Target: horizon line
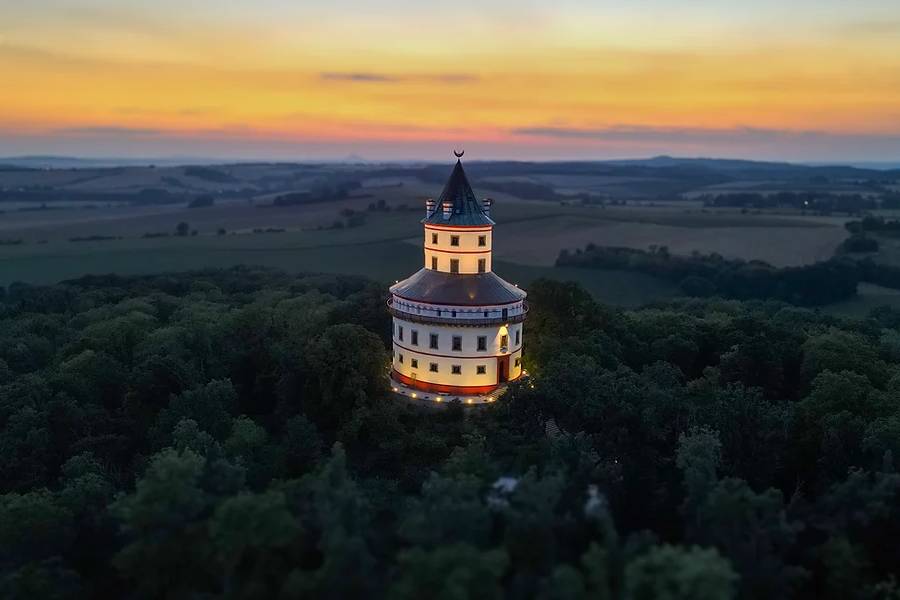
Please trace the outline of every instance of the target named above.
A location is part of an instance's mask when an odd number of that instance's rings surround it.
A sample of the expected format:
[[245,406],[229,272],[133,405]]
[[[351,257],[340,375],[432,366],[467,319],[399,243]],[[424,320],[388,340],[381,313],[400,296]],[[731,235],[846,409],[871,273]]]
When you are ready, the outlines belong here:
[[[12,166],[11,162],[21,161],[36,162],[42,161],[107,163],[111,165],[120,164],[132,166],[153,166],[157,163],[167,163],[167,167],[200,164],[233,164],[266,163],[284,164],[299,163],[354,164],[444,164],[441,159],[405,158],[374,159],[352,153],[345,156],[330,156],[289,158],[270,156],[221,157],[196,155],[166,155],[129,157],[96,155],[44,154],[31,153],[0,156],[0,165]],[[772,158],[755,158],[739,156],[652,154],[653,155],[598,158],[531,158],[497,157],[467,160],[467,163],[515,162],[526,163],[567,163],[571,162],[588,163],[643,162],[664,159],[678,161],[730,161],[808,166],[857,167],[864,165],[873,168],[895,169],[900,168],[900,158],[875,160],[857,159],[824,160],[808,159],[795,160]]]

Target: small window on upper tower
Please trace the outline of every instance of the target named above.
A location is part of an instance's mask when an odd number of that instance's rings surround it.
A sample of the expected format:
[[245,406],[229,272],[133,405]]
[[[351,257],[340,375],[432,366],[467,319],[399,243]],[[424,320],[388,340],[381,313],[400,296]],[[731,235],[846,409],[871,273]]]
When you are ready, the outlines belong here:
[[432,334],[434,333],[430,334],[429,343],[429,347],[432,349],[438,349],[438,334]]
[[450,272],[453,273],[459,273],[459,260],[457,259],[450,259]]
[[434,257],[431,257],[431,269],[433,270],[437,270],[438,268],[438,261],[437,257],[432,256]]
[[478,273],[485,273],[486,271],[486,259],[481,258],[483,259],[478,259]]
[[434,244],[438,244],[438,234],[436,233],[432,233],[431,238],[431,243]]
[[462,349],[462,337],[460,336],[453,336],[452,341],[452,350],[455,351],[461,351]]
[[481,235],[479,236],[478,237],[478,246],[481,247],[485,247],[486,245],[486,235]]
[[459,236],[457,235],[451,235],[450,240],[450,245],[453,246],[458,247],[459,245]]

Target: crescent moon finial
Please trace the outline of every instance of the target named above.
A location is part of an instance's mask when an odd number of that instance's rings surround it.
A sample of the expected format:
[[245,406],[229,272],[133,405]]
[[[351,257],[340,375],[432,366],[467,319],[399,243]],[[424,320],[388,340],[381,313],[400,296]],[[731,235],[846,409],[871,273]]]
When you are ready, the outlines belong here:
[[461,149],[457,150],[455,150],[457,149],[453,150],[453,154],[458,158],[461,158],[464,154],[465,151]]

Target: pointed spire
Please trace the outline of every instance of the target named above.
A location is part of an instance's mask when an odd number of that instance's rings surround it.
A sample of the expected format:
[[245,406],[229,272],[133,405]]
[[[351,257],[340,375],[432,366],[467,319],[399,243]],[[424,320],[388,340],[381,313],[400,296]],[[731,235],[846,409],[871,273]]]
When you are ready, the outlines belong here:
[[436,204],[434,212],[427,216],[424,222],[434,224],[457,225],[490,225],[495,224],[485,212],[483,204],[478,201],[469,183],[460,159],[462,151],[454,151],[457,161],[443,190]]

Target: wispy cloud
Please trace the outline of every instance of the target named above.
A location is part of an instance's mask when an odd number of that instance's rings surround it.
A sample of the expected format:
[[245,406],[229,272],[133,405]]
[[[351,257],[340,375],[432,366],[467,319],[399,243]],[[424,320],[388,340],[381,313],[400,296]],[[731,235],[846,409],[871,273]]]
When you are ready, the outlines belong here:
[[115,126],[86,126],[82,127],[74,127],[55,130],[55,133],[66,135],[101,136],[121,137],[132,136],[152,136],[165,135],[168,131],[160,129],[137,127]]
[[321,80],[366,83],[393,83],[416,82],[431,82],[453,84],[460,84],[478,80],[477,76],[470,74],[416,74],[400,75],[372,72],[323,72],[319,74]]
[[349,73],[331,72],[324,72],[320,74],[320,78],[324,80],[333,81],[362,82],[396,82],[401,81],[401,78],[394,76],[376,73],[366,72],[353,72]]

